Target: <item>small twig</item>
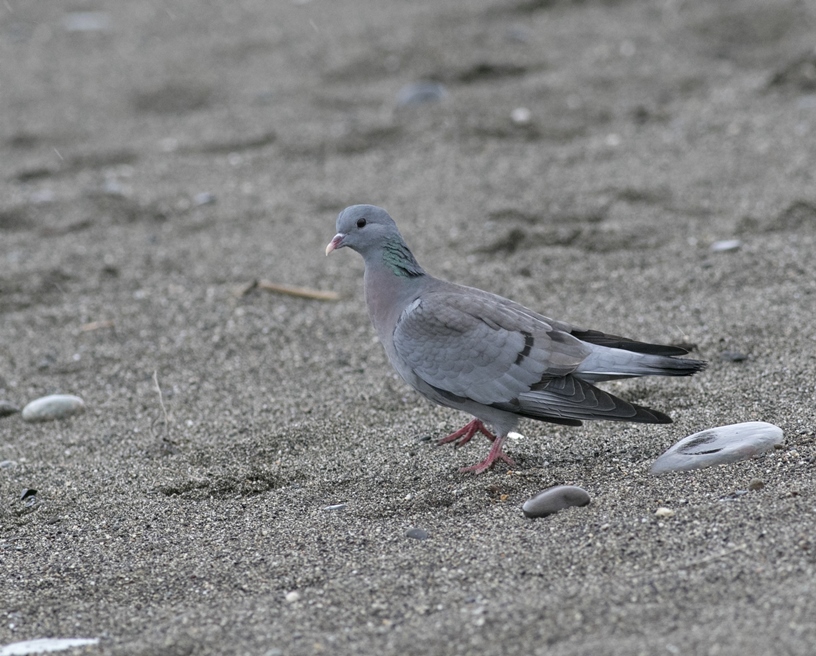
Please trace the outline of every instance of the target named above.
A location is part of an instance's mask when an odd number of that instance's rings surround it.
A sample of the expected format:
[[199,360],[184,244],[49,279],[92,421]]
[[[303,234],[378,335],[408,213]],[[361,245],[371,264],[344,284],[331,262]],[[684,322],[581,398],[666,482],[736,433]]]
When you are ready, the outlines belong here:
[[747,550],[747,544],[742,544],[724,550],[718,553],[712,554],[699,559],[679,564],[670,568],[666,568],[653,572],[641,572],[631,575],[631,579],[637,579],[643,577],[657,578],[673,574],[680,570],[692,569],[727,557],[735,553]]
[[163,413],[165,426],[166,431],[169,427],[169,420],[167,411],[163,400],[163,396],[158,380],[157,372],[158,371],[154,370],[153,379],[156,390],[158,394],[159,398],[160,405]]
[[115,324],[114,320],[101,320],[87,323],[80,326],[80,332],[89,332],[101,329],[109,328],[113,328]]
[[684,565],[679,567],[680,569],[685,568],[689,568],[699,566],[728,556],[736,552],[745,550],[747,546],[746,544],[741,544],[725,550],[719,553],[710,555],[695,561],[692,561]]
[[235,293],[239,296],[244,296],[256,288],[297,297],[315,300],[326,300],[328,301],[339,300],[340,296],[337,292],[318,290],[308,288],[276,283],[265,280],[255,280],[250,283],[238,289]]

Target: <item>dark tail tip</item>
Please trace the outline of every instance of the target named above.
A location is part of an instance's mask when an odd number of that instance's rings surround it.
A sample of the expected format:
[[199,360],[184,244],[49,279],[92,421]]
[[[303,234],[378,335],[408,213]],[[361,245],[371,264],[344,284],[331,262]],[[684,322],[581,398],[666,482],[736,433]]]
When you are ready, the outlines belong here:
[[631,404],[637,412],[635,416],[629,419],[629,421],[644,423],[667,424],[673,423],[672,418],[668,415],[657,410],[634,404]]
[[709,362],[705,361],[682,358],[669,358],[668,361],[664,360],[661,375],[678,376],[690,376],[702,371],[707,368]]

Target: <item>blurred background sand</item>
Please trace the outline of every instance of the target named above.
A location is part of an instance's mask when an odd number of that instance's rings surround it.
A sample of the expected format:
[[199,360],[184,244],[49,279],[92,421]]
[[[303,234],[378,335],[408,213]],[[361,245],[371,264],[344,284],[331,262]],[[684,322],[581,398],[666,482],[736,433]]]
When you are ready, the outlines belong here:
[[[78,394],[89,407],[84,415],[51,424],[25,424],[17,414],[0,419],[0,505],[0,645],[39,637],[99,637],[83,654],[811,654],[816,643],[816,495],[813,489],[816,253],[816,9],[807,2],[498,1],[442,2],[115,2],[73,5],[9,0],[0,6],[0,397],[19,406],[53,391]],[[323,258],[339,209],[361,201],[382,205],[393,215],[420,262],[433,274],[500,293],[556,318],[649,341],[692,344],[711,367],[692,379],[616,383],[614,393],[672,414],[670,426],[594,424],[575,429],[528,422],[508,449],[520,467],[473,477],[456,473],[488,451],[484,439],[457,451],[431,446],[466,417],[423,401],[394,376],[369,325],[362,296],[362,260],[351,252]],[[785,430],[786,446],[754,461],[658,478],[647,475],[652,461],[678,439],[705,428],[743,421],[769,421]],[[593,503],[540,520],[525,520],[519,507],[532,493],[562,482],[586,488]],[[325,302],[239,289],[257,279],[338,292],[342,300]],[[442,100],[397,106],[401,89],[422,80],[443,85]],[[734,250],[712,252],[713,242],[738,239]],[[405,537],[409,528],[425,529],[425,541]]]

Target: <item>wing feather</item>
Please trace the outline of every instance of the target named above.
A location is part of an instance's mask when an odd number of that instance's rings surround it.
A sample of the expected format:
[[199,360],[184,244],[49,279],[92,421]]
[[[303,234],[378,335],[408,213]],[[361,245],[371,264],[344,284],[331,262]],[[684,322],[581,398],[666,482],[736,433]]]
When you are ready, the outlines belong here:
[[589,348],[570,335],[554,330],[550,324],[511,305],[502,303],[501,297],[476,296],[447,291],[423,294],[418,303],[412,303],[399,319],[394,332],[394,347],[398,356],[414,375],[438,390],[487,405],[507,403],[529,391],[544,378],[564,376],[574,371],[589,353]]

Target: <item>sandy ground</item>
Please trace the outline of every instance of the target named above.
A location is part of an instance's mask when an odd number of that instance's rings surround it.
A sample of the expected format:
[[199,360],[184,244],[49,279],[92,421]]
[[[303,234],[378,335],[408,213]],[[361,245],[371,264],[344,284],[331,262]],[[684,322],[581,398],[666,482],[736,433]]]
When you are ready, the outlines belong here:
[[[82,417],[38,425],[0,417],[0,458],[17,464],[0,469],[0,645],[42,637],[101,637],[82,653],[166,655],[209,654],[813,654],[816,642],[816,492],[813,486],[816,370],[816,8],[808,2],[729,0],[702,2],[495,0],[422,2],[310,1],[46,3],[10,0],[0,5],[0,397],[19,405],[50,392],[78,393],[89,407]],[[672,414],[673,426],[595,424],[575,429],[527,422],[508,450],[519,464],[476,477],[456,473],[487,455],[485,439],[454,451],[428,441],[460,426],[465,416],[428,404],[395,378],[368,322],[362,295],[362,259],[347,250],[324,258],[338,210],[357,201],[383,205],[394,216],[421,263],[434,274],[508,295],[555,318],[644,340],[692,344],[711,367],[695,378],[610,384],[615,393]],[[749,462],[656,478],[647,469],[664,449],[688,434],[716,425],[763,420],[784,428],[786,447]],[[583,486],[592,504],[533,522],[521,514],[523,500],[560,482]],[[256,291],[237,297],[235,289],[257,278],[337,292],[341,301],[321,302]],[[396,109],[401,87],[425,78],[445,84],[445,101]],[[95,30],[79,31],[70,9],[100,9]],[[720,239],[741,239],[739,250],[714,254],[709,246]],[[531,110],[527,125],[510,120],[519,106]],[[409,527],[428,531],[426,541],[405,537]],[[741,363],[721,358],[724,350],[744,353]],[[765,486],[741,495],[755,478]]]

